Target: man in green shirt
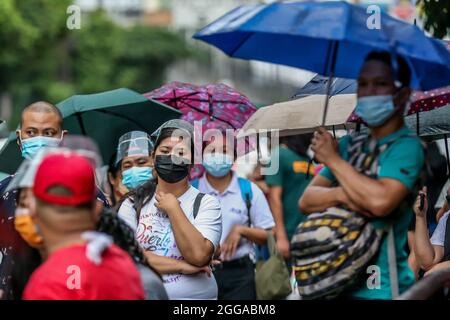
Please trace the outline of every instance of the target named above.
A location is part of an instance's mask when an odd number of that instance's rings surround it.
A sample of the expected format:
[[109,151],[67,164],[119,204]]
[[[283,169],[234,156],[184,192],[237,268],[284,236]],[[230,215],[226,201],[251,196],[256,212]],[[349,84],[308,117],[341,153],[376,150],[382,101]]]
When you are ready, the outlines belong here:
[[276,174],[265,176],[265,180],[269,188],[269,194],[268,199],[274,218],[276,226],[276,230],[277,248],[287,260],[290,257],[289,248],[290,241],[298,224],[305,219],[298,206],[298,200],[311,180],[314,172],[314,166],[310,165],[309,158],[306,154],[312,135],[302,135],[282,138],[278,152],[273,153],[279,155],[279,169]]
[[373,263],[379,270],[378,278],[380,286],[368,286],[369,274],[356,284],[349,294],[352,298],[365,299],[392,299],[396,293],[401,293],[414,283],[414,275],[408,265],[405,249],[407,238],[408,226],[413,216],[412,209],[414,198],[412,194],[424,164],[424,153],[420,140],[405,127],[403,113],[411,92],[409,87],[410,73],[408,65],[401,57],[397,57],[396,68],[392,67],[392,56],[387,52],[374,52],[368,55],[360,73],[357,92],[358,100],[355,111],[369,127],[369,135],[364,143],[363,152],[367,152],[368,145],[375,143],[379,146],[387,144],[387,148],[378,156],[378,170],[376,178],[365,176],[348,163],[348,136],[341,139],[338,146],[330,134],[322,128],[315,133],[312,142],[312,146],[316,159],[326,165],[306,189],[299,203],[301,210],[306,213],[320,212],[329,207],[343,206],[367,216],[375,228],[386,228],[389,224],[393,226],[396,256],[397,283],[391,283],[388,260],[387,237],[382,241],[379,252]]

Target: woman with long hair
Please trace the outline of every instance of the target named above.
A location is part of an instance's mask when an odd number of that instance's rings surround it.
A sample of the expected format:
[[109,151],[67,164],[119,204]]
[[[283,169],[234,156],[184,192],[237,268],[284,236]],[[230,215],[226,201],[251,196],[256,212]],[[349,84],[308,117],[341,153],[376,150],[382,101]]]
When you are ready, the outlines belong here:
[[126,221],[135,232],[136,239],[144,250],[144,255],[152,266],[162,275],[166,290],[170,299],[217,299],[217,285],[210,267],[214,253],[219,244],[222,230],[221,212],[218,200],[209,195],[202,194],[189,184],[189,174],[194,154],[193,139],[194,127],[185,121],[177,119],[168,121],[151,135],[154,142],[154,150],[152,154],[155,174],[156,178],[135,189],[123,202],[118,212],[119,216]]

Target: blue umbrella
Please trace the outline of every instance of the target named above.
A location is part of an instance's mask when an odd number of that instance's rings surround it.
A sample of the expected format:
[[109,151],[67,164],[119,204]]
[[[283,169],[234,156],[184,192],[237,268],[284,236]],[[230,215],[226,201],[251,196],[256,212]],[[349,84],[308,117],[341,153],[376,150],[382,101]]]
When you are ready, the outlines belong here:
[[[302,98],[309,95],[324,95],[328,92],[326,91],[329,78],[321,75],[316,75],[291,98],[294,99]],[[357,81],[352,79],[338,78],[333,78],[332,81],[330,90],[329,95],[332,96],[342,94],[352,94],[356,93],[357,89]]]
[[[217,47],[230,56],[245,59],[252,59],[296,67],[313,71],[326,76],[356,79],[367,54],[375,50],[385,50],[405,58],[412,71],[411,86],[415,89],[427,90],[444,86],[450,84],[450,55],[444,45],[437,40],[426,36],[418,27],[396,19],[380,12],[380,29],[371,29],[371,16],[364,8],[346,3],[348,2],[310,2],[259,4],[238,7],[209,25],[194,35],[194,38],[202,40]],[[328,82],[327,94],[332,83]],[[328,98],[325,103],[327,107]]]

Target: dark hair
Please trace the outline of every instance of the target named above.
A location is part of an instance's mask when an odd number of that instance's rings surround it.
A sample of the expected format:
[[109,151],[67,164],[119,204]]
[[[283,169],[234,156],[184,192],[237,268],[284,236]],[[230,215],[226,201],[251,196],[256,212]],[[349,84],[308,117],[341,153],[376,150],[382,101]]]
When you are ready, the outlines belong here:
[[117,152],[114,152],[110,158],[108,164],[108,168],[107,172],[112,174],[111,175],[115,178],[116,178],[121,166],[120,165],[120,161],[116,166],[115,159],[116,161]]
[[117,201],[115,198],[114,187],[111,182],[109,178],[109,173],[111,174],[114,179],[116,179],[121,166],[120,167],[121,162],[120,162],[116,165],[115,161],[116,159],[117,152],[113,152],[115,153],[110,157],[108,164],[107,175],[107,182],[111,190],[113,191],[111,195],[112,206],[116,206],[115,205]]
[[139,244],[135,238],[135,236],[131,228],[121,219],[110,210],[108,209],[104,209],[101,215],[96,227],[97,231],[102,232],[109,235],[113,238],[113,242],[123,250],[128,253],[135,263],[139,264],[143,264],[149,267],[157,274],[159,273],[151,267],[148,263]]
[[393,58],[391,54],[387,51],[372,51],[365,57],[365,62],[373,60],[382,62],[391,68],[394,76],[394,79],[400,82],[402,87],[409,87],[411,79],[411,71],[407,62],[402,56],[398,55],[394,56],[396,57],[397,70],[395,70],[392,64]]
[[304,134],[289,136],[281,137],[279,142],[285,144],[288,148],[296,153],[301,156],[307,156],[307,151],[311,141],[313,134],[311,133],[306,133],[308,134]]
[[97,223],[96,227],[97,231],[102,232],[109,235],[113,238],[114,243],[129,254],[135,262],[139,263],[143,263],[145,260],[143,253],[139,245],[136,240],[132,230],[126,223],[114,214],[109,209],[104,209]]
[[[133,202],[133,206],[136,212],[136,217],[138,221],[139,219],[141,210],[152,198],[156,190],[157,184],[157,178],[153,179],[155,180],[150,180],[133,190],[132,190],[123,197],[119,203],[121,204],[125,199],[129,199]],[[161,133],[155,144],[153,154],[153,156],[157,149],[160,144],[164,139],[172,137],[173,132],[177,129],[171,128],[162,129]],[[194,152],[194,143],[192,138],[190,147],[191,149],[191,162],[193,162]]]

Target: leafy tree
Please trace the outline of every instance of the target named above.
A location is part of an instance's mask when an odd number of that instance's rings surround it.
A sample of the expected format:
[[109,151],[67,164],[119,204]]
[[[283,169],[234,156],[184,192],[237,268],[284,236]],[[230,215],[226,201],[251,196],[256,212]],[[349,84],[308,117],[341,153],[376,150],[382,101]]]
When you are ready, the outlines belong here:
[[162,28],[152,28],[138,25],[129,28],[125,28],[113,22],[105,12],[99,11],[82,14],[81,29],[68,30],[66,26],[68,15],[66,11],[73,0],[0,0],[0,97],[6,95],[11,99],[14,107],[14,116],[9,122],[11,130],[18,124],[20,111],[25,105],[37,100],[46,100],[56,103],[74,94],[84,94],[114,89],[120,87],[127,87],[140,92],[146,92],[162,84],[166,68],[176,60],[184,58],[193,53],[180,35]]
[[418,0],[417,3],[419,7],[419,13],[421,18],[424,19],[424,28],[438,38],[443,38],[447,35],[450,35],[450,0]]
[[23,105],[34,99],[45,99],[47,90],[49,86],[57,75],[59,66],[58,59],[59,42],[67,30],[65,22],[67,6],[73,1],[69,0],[35,0],[31,1],[23,0],[1,0],[0,5],[0,60],[0,96],[6,96],[11,100],[16,111],[11,125],[16,126],[19,111]]
[[123,42],[123,30],[109,19],[105,12],[101,11],[97,11],[88,15],[84,15],[81,30],[74,30],[70,33],[71,53],[74,86],[77,93],[91,93],[115,88],[116,83],[114,83],[116,64],[121,54]]
[[162,28],[150,28],[138,25],[125,31],[123,42],[123,50],[120,59],[120,67],[117,75],[119,83],[125,83],[128,81],[133,81],[128,85],[135,90],[142,92],[148,91],[156,87],[162,83],[164,79],[164,74],[167,67],[176,60],[190,56],[191,52],[183,39],[179,35]]

